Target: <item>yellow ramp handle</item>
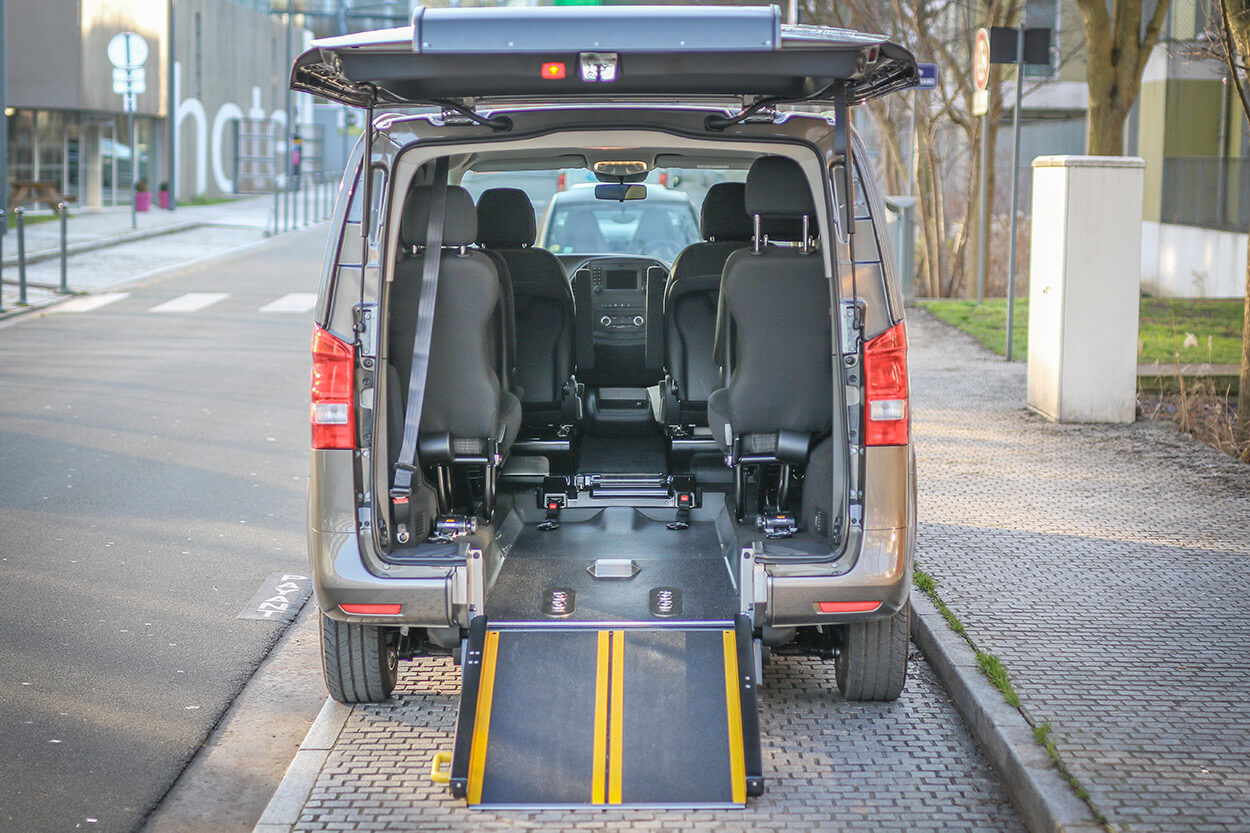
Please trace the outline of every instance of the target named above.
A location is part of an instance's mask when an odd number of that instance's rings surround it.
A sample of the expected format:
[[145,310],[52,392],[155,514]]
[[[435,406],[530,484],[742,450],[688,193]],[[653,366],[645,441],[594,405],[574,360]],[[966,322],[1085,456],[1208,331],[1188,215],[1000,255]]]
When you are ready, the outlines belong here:
[[444,785],[449,784],[451,775],[450,767],[453,757],[453,753],[449,751],[440,751],[435,753],[432,759],[430,771],[430,779],[435,783]]

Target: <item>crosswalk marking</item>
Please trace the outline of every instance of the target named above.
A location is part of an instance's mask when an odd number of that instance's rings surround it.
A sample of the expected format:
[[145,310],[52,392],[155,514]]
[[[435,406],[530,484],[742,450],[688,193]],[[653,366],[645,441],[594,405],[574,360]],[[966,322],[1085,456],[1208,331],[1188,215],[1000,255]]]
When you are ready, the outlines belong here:
[[52,308],[52,312],[62,313],[60,312],[80,313],[94,310],[128,297],[130,293],[123,292],[105,293],[85,296],[73,299]]
[[303,293],[297,292],[285,295],[261,307],[259,311],[263,313],[309,313],[313,308],[317,299],[317,293]]
[[154,307],[148,311],[152,312],[194,312],[203,309],[228,297],[229,293],[193,292],[178,297]]

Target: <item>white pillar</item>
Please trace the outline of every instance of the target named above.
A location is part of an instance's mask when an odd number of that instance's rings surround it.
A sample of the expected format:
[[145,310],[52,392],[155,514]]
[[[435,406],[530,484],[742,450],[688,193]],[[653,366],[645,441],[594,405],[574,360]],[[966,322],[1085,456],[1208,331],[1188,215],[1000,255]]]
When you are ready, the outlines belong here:
[[1027,404],[1050,419],[1063,422],[1132,423],[1135,417],[1137,349],[1140,284],[1144,160],[1134,157],[1051,156],[1035,158],[1032,214]]

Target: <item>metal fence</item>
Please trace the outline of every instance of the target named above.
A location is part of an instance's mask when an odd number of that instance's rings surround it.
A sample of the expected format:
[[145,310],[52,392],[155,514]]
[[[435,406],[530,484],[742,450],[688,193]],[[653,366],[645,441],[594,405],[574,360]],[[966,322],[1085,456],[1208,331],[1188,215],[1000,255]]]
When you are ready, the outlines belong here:
[[1163,160],[1162,217],[1163,222],[1222,230],[1245,232],[1250,226],[1250,160],[1213,157],[1170,157]]

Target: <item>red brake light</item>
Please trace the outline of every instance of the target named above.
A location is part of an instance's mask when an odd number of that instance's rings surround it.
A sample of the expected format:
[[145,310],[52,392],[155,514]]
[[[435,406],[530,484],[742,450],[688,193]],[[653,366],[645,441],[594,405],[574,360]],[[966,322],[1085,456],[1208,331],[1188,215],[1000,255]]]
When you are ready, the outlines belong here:
[[316,327],[312,342],[313,365],[312,370],[310,419],[312,428],[312,448],[317,449],[351,449],[355,448],[354,389],[354,349],[322,328]]
[[873,612],[880,608],[882,603],[878,601],[846,601],[842,602],[818,602],[818,610],[823,613],[844,613]]
[[907,365],[906,360],[907,344],[904,323],[901,322],[865,344],[865,446],[887,446],[908,444],[909,430]]
[[663,186],[667,186],[667,172],[661,172],[659,175],[659,184]]
[[565,173],[559,173],[557,181],[557,191],[563,191],[566,189],[566,185],[567,181]]
[[389,615],[393,616],[401,614],[401,604],[341,604],[340,607],[345,613],[357,615]]
[[541,75],[544,79],[555,80],[565,79],[566,75],[566,65],[562,62],[547,62],[542,64],[541,71]]

